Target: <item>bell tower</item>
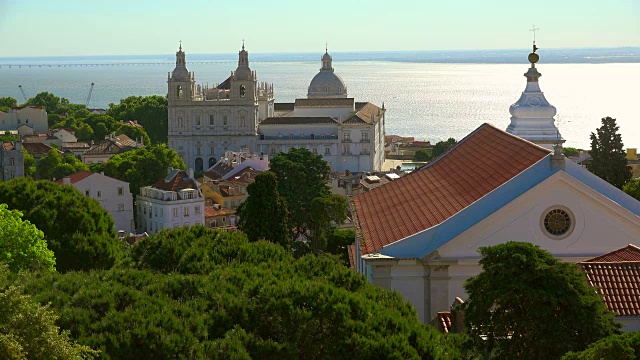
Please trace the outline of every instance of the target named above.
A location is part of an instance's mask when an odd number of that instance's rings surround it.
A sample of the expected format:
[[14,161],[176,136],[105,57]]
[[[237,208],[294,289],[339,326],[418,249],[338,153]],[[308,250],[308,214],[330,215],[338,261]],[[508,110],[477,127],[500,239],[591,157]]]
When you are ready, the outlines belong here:
[[179,49],[176,53],[176,66],[172,72],[168,74],[168,99],[169,103],[187,101],[191,101],[195,91],[195,78],[193,72],[189,72],[186,66],[186,59],[180,43]]
[[231,94],[231,99],[240,102],[254,104],[257,102],[257,90],[256,92],[257,80],[256,73],[250,69],[249,64],[248,53],[245,49],[244,41],[243,40],[242,48],[239,54],[238,66],[236,70],[232,75]]

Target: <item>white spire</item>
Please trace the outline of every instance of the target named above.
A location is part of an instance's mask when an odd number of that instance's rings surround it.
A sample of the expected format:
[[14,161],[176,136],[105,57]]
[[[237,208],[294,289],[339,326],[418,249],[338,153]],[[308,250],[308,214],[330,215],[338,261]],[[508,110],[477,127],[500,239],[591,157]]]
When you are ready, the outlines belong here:
[[524,75],[527,79],[526,87],[519,100],[510,107],[511,122],[507,129],[507,132],[525,139],[547,148],[551,149],[554,144],[562,143],[565,141],[561,136],[556,126],[554,117],[557,112],[556,108],[548,102],[540,88],[538,80],[542,76],[537,70],[535,65],[539,60],[539,55],[535,52],[538,50],[534,40],[533,48],[533,52],[529,54],[528,59],[532,65]]

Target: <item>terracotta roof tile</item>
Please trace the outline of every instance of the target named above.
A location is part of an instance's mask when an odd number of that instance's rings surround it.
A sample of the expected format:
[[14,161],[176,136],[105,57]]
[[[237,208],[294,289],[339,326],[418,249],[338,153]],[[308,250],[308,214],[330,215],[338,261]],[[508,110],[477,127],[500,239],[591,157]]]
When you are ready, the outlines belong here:
[[346,118],[342,123],[345,124],[355,124],[360,123],[375,124],[381,119],[384,114],[385,110],[383,110],[377,106],[371,103],[357,103],[357,105],[363,105],[360,107],[356,107],[356,111]]
[[45,155],[53,148],[43,143],[30,143],[24,142],[26,143],[22,143],[23,148],[27,150],[28,153],[35,156]]
[[88,151],[83,154],[86,155],[96,155],[113,154],[117,154],[131,150],[142,148],[144,147],[144,145],[135,141],[126,135],[122,134],[114,138],[106,139],[99,143]]
[[3,149],[6,150],[13,150],[15,147],[15,145],[11,142],[3,142]]
[[[74,184],[94,174],[93,172],[87,171],[81,171],[73,174],[69,176],[71,184]],[[55,182],[59,184],[60,184],[64,183],[63,179],[60,179]]]
[[349,260],[349,264],[351,269],[356,269],[356,249],[355,244],[352,244],[347,247],[348,254]]
[[234,209],[223,208],[217,209],[213,206],[206,206],[205,209],[205,218],[220,216],[227,215],[232,215],[236,214],[236,210]]
[[550,151],[525,140],[507,133],[489,124],[483,124],[446,153],[421,169],[385,185],[359,195],[352,199],[352,207],[363,254],[379,251],[386,245],[437,225],[441,223],[503,184],[548,155]]
[[175,171],[175,172],[169,181],[167,179],[170,175],[165,178],[158,180],[153,186],[154,188],[167,191],[172,191],[176,192],[182,190],[190,188],[191,189],[197,189],[198,187],[194,180],[190,179],[185,171]]
[[640,261],[623,261],[621,262],[586,262],[580,263],[585,272],[587,279],[591,286],[596,287],[601,295],[603,295],[603,300],[608,309],[614,312],[619,316],[640,316]]
[[451,331],[452,325],[451,316],[451,312],[438,312],[437,318],[438,324],[438,328],[444,333],[448,333]]
[[640,261],[640,247],[636,246],[630,243],[628,246],[594,258],[584,261],[587,262],[611,262],[634,261]]

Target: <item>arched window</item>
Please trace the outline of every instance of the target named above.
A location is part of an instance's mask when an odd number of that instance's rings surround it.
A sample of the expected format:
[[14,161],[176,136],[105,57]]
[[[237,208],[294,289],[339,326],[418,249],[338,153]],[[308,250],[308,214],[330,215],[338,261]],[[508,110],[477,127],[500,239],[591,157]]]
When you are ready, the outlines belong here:
[[246,117],[245,115],[241,115],[240,118],[240,126],[242,127],[246,127]]
[[198,156],[195,160],[195,171],[198,172],[203,171],[203,159],[199,157]]
[[215,157],[210,157],[209,160],[209,168],[213,167],[216,163],[217,162]]
[[240,97],[243,98],[246,96],[246,90],[245,85],[240,85]]
[[182,85],[178,85],[177,88],[177,96],[178,98],[182,98],[183,94]]

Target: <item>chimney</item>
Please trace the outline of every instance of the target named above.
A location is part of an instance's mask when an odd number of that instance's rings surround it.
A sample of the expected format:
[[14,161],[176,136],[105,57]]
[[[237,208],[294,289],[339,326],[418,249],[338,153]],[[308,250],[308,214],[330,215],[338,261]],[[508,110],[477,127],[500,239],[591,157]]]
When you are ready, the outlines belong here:
[[66,185],[71,185],[71,182],[70,177],[66,176],[64,177],[63,178],[63,184]]
[[554,148],[554,152],[551,156],[551,167],[552,169],[556,169],[565,170],[565,157],[562,151],[563,149],[562,144],[557,144],[552,148]]

